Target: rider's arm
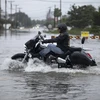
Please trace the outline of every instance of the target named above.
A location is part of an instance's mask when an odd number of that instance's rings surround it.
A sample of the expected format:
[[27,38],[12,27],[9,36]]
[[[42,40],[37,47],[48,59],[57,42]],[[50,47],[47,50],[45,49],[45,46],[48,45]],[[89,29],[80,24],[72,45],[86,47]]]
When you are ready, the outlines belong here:
[[57,42],[57,39],[55,38],[53,39],[46,39],[41,42],[43,43],[50,43]]
[[58,37],[51,39],[47,39],[41,42],[44,43],[52,43],[57,42],[64,39],[66,36],[64,35],[59,35]]

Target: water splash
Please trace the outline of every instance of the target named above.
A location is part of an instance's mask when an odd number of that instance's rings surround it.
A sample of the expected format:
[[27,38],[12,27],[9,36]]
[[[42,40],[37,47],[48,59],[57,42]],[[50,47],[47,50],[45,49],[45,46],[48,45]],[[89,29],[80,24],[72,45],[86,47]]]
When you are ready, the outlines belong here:
[[51,67],[47,65],[42,61],[37,58],[33,58],[35,59],[30,59],[28,63],[26,68],[25,69],[26,72],[47,72],[51,70]]
[[100,75],[100,70],[99,66],[100,66],[100,62],[96,63],[98,64],[98,66],[89,67],[85,69],[78,69],[64,68],[58,68],[57,65],[53,65],[51,66],[44,63],[43,61],[36,58],[32,59],[30,59],[28,63],[27,64],[27,65],[24,64],[18,61],[13,60],[9,59],[4,59],[6,60],[2,63],[1,68],[1,70],[5,70],[18,71],[33,72],[39,72],[46,73],[50,72],[63,73],[68,73],[75,74],[79,73],[84,74],[93,74]]
[[25,66],[26,65],[18,61],[9,59],[5,59],[1,66],[1,70],[11,70],[15,71],[16,69],[16,71],[21,70],[23,69],[24,71]]
[[69,73],[73,74],[77,73],[88,74],[98,74],[99,76],[100,72],[100,69],[97,65],[97,68],[96,66],[92,67],[89,67],[85,69],[78,69],[64,68],[57,68],[57,66],[51,66],[47,65],[42,61],[36,58],[37,59],[30,59],[28,64],[26,68],[25,69],[26,72],[42,72],[43,73],[52,72],[63,73],[61,72],[65,73]]

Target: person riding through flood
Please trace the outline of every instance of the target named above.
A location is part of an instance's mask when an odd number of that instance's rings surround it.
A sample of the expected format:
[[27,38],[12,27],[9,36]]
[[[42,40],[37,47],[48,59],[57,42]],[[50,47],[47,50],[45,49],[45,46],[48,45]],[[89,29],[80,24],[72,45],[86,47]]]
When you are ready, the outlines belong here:
[[[44,43],[57,43],[57,45],[51,44],[49,44],[46,48],[42,50],[37,54],[34,55],[34,57],[43,57],[43,59],[46,55],[47,54],[51,51],[52,51],[56,54],[63,56],[62,57],[66,54],[64,53],[68,54],[66,53],[69,49],[69,44],[70,38],[68,33],[67,32],[67,27],[65,23],[61,23],[59,24],[58,24],[57,28],[59,33],[60,33],[57,37],[49,39],[46,39],[41,42]],[[63,53],[64,55],[62,55]]]
[[[57,29],[58,27],[58,32],[60,33],[56,38],[48,39],[43,40],[42,43],[57,43],[56,48],[55,46],[56,51],[58,51],[60,53],[64,53],[68,51],[69,47],[69,40],[70,42],[69,34],[67,32],[67,27],[65,23],[60,23],[62,24],[58,24]],[[53,50],[54,45],[49,45],[49,48],[50,46]],[[42,50],[40,53],[41,55],[43,53],[43,52]],[[44,52],[47,51],[48,50],[44,50]],[[42,52],[42,53],[41,53],[41,52]]]

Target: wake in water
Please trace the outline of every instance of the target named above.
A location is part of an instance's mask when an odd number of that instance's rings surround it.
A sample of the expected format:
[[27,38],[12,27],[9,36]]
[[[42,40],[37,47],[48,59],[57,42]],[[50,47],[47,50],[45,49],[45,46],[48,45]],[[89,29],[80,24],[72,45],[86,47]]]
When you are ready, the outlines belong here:
[[9,59],[6,59],[2,65],[1,69],[4,70],[18,71],[33,72],[43,72],[41,73],[53,72],[60,73],[58,72],[68,73],[75,74],[75,73],[90,74],[95,74],[100,75],[100,67],[99,69],[100,65],[100,62],[98,62],[98,66],[89,67],[85,69],[78,69],[64,68],[57,68],[57,65],[50,66],[45,64],[44,62],[36,58],[32,59],[30,59],[28,63],[26,64],[28,65],[21,63],[21,62]]

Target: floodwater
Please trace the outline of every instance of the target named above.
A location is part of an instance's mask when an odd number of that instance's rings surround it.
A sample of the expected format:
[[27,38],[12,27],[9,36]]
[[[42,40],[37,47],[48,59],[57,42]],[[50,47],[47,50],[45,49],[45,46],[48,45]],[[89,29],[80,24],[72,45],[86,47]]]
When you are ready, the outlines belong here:
[[[13,62],[10,58],[13,54],[24,52],[24,43],[31,38],[32,38],[37,34],[38,30],[42,31],[42,29],[37,29],[37,30],[33,30],[32,29],[30,33],[12,33],[9,31],[0,33],[0,100],[100,100],[100,40],[97,39],[93,40],[92,39],[86,40],[84,45],[83,46],[85,48],[91,49],[91,51],[87,51],[92,54],[92,56],[96,61],[98,65],[96,66],[90,67],[86,69],[66,69],[64,68],[60,69],[45,65],[43,62],[37,60],[37,64],[32,63],[35,61],[30,59],[28,65],[24,65],[18,62],[14,61]],[[74,39],[70,41],[71,46],[75,46],[82,47],[80,40],[74,40]],[[19,70],[20,66],[25,68],[23,70]]]

